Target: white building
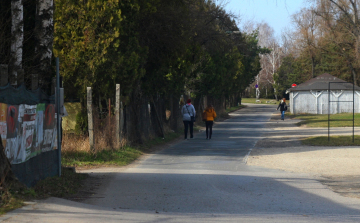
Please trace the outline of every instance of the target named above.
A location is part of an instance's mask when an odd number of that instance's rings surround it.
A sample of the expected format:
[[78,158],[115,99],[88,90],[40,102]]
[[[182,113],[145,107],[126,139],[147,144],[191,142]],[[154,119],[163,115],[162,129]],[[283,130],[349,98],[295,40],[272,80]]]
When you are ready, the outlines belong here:
[[[292,88],[288,89],[286,93],[290,93],[289,97],[290,99],[290,112],[294,114],[308,113],[309,114],[328,114],[329,108],[329,99],[330,101],[330,114],[343,113],[352,113],[354,108],[354,113],[360,113],[360,87],[356,86],[354,88],[354,97],[353,94],[353,84],[344,81],[329,74],[325,73],[319,76]],[[329,95],[329,84],[330,86],[330,98]]]

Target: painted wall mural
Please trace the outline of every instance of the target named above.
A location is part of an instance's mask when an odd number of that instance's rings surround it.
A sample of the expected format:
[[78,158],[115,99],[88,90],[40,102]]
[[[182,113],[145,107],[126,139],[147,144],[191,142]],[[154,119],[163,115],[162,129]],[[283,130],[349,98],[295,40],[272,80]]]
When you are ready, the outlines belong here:
[[21,105],[11,105],[0,103],[0,132],[6,155],[12,164],[18,164],[26,161],[35,156],[39,155],[40,153],[52,150],[57,149],[57,136],[56,121],[55,108],[54,104],[48,104],[42,103],[35,105],[19,104]]

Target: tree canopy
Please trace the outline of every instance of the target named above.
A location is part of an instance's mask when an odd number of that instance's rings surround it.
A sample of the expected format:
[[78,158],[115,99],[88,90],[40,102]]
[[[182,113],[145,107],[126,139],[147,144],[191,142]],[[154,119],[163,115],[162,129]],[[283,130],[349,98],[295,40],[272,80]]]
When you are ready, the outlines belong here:
[[121,1],[117,0],[92,0],[84,1],[62,0],[56,0],[55,23],[54,52],[56,56],[60,57],[62,73],[65,87],[74,86],[67,93],[67,97],[84,97],[86,87],[91,86],[96,97],[107,97],[114,94],[115,83],[121,83],[121,94],[127,97],[136,90],[140,88],[143,93],[152,94],[173,94],[178,95],[187,92],[197,95],[227,96],[240,93],[253,81],[255,75],[260,71],[259,54],[262,50],[257,43],[257,33],[233,32],[239,31],[233,15],[227,13],[222,6],[213,1],[191,0],[152,0],[148,1],[132,0]]

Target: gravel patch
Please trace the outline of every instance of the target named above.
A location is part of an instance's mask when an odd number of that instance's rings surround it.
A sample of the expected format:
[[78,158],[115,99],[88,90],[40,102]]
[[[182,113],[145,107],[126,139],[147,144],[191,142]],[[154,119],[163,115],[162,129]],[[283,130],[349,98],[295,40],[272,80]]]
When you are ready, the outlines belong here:
[[[275,113],[267,124],[268,132],[264,134],[263,139],[259,140],[251,152],[247,160],[247,165],[259,166],[267,168],[284,170],[289,172],[304,173],[311,174],[323,184],[328,186],[331,190],[344,196],[351,197],[360,198],[360,149],[357,147],[331,147],[305,146],[301,144],[301,139],[315,135],[323,135],[327,132],[323,129],[298,127],[296,124],[299,120],[293,120],[289,119],[284,121],[280,121],[280,114]],[[339,134],[345,133],[348,131],[343,131],[339,128]]]

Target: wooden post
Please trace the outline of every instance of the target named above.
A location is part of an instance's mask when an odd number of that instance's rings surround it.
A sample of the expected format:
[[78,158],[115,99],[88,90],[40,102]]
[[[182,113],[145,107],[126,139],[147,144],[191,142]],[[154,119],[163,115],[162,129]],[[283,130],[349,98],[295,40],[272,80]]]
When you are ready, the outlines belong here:
[[4,86],[8,84],[8,65],[1,64],[0,67],[0,86]]
[[124,113],[123,104],[120,100],[120,129],[119,131],[120,135],[119,139],[121,144],[123,137],[124,121]]
[[91,87],[87,87],[87,106],[88,120],[88,124],[89,138],[90,150],[94,150],[95,139],[94,137],[93,120],[92,103],[92,91]]
[[116,99],[115,103],[116,109],[116,140],[119,145],[120,145],[121,141],[121,132],[122,130],[120,126],[121,126],[121,116],[122,112],[121,112],[120,95],[120,84],[116,84]]

